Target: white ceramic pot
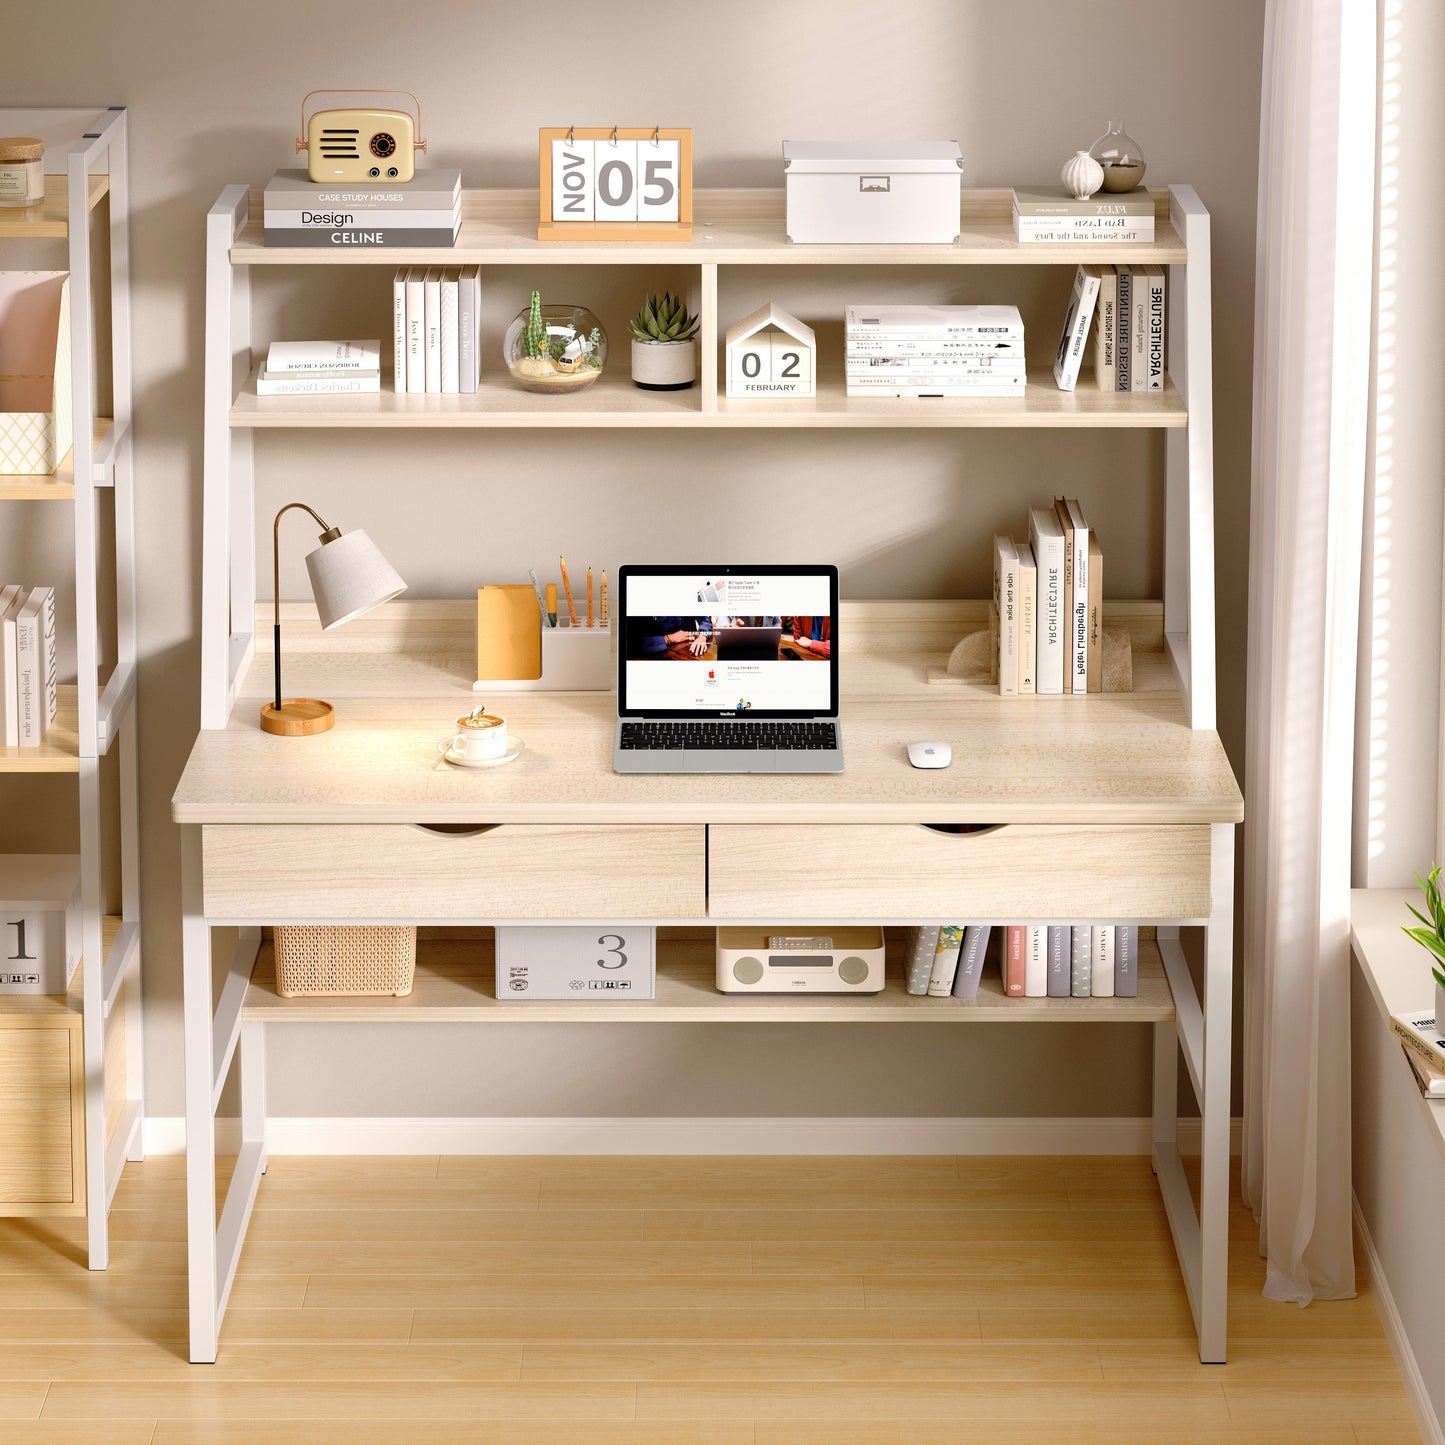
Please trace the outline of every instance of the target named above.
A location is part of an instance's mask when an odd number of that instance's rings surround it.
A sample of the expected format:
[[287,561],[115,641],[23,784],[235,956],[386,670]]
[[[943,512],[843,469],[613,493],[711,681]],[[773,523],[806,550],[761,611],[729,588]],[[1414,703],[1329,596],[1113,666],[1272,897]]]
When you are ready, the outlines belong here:
[[1061,180],[1075,198],[1081,200],[1089,198],[1103,187],[1105,179],[1104,168],[1088,151],[1079,150],[1065,163],[1061,171]]
[[631,366],[633,382],[642,389],[665,391],[687,389],[695,383],[697,371],[697,347],[695,339],[684,342],[645,342],[633,336],[631,344]]

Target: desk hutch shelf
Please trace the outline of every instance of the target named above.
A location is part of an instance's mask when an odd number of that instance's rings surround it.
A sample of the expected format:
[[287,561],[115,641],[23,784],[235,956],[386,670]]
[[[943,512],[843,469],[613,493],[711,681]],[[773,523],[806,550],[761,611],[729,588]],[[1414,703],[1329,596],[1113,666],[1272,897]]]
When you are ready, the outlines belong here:
[[[0,1214],[87,1215],[89,1267],[104,1270],[108,1259],[108,1212],[126,1160],[142,1158],[143,1037],[140,998],[139,826],[137,791],[135,523],[132,461],[127,111],[111,109],[8,108],[0,112],[0,131],[43,138],[47,165],[63,159],[64,172],[46,175],[44,200],[36,207],[0,211],[0,253],[22,256],[21,266],[35,266],[33,243],[65,242],[70,282],[72,393],[75,445],[52,474],[0,477],[0,508],[45,503],[37,522],[69,520],[73,538],[76,684],[60,686],[56,716],[39,747],[0,747],[0,798],[10,774],[67,774],[77,778],[82,958],[68,997],[0,999],[0,1039],[13,1041],[20,1031],[55,1030],[46,1047],[61,1047],[60,1030],[77,1066],[64,1114],[72,1120],[71,1178],[62,1190],[49,1184],[31,1200],[11,1171],[24,1168],[23,1153],[9,1134],[0,1153]],[[118,814],[120,915],[108,914],[103,839]],[[97,316],[108,314],[111,416],[102,415],[96,384]],[[118,785],[102,786],[102,760],[118,752]],[[92,274],[92,248],[105,247],[109,285]],[[99,514],[108,494],[113,518],[108,546]],[[102,602],[101,578],[113,573],[113,606]],[[114,616],[114,647],[102,635],[106,612]],[[53,1162],[59,1136],[52,1132],[48,1146]]]
[[[1234,833],[1243,802],[1215,730],[1213,488],[1208,213],[1187,185],[1155,192],[1157,240],[1150,245],[1043,247],[1013,242],[1007,191],[965,191],[956,246],[792,246],[785,241],[781,191],[697,191],[690,243],[537,242],[533,191],[466,191],[456,248],[365,252],[265,247],[257,191],[227,187],[209,213],[201,732],[172,803],[183,841],[191,1359],[211,1360],[266,1156],[264,1070],[267,1030],[299,1022],[441,1022],[1132,1022],[1154,1029],[1153,1153],[1205,1361],[1224,1360]],[[841,615],[845,772],[830,777],[620,777],[611,771],[612,694],[513,694],[507,713],[529,748],[514,766],[483,776],[434,767],[436,720],[472,697],[470,603],[396,601],[323,641],[313,607],[284,603],[290,688],[347,700],[334,730],[293,748],[259,733],[255,709],[270,687],[269,614],[257,606],[256,431],[544,427],[596,428],[1156,429],[1166,434],[1162,598],[1106,603],[1106,619],[1132,637],[1135,691],[1078,698],[1000,699],[994,690],[936,681],[953,642],[987,623],[981,602],[846,601]],[[1080,262],[1161,263],[1170,273],[1169,379],[1162,394],[1060,393],[1040,370],[1021,399],[920,401],[847,398],[838,359],[822,354],[816,398],[761,402],[726,399],[719,367],[734,267],[1072,267]],[[575,399],[535,398],[509,385],[484,338],[482,387],[471,397],[362,396],[260,399],[253,382],[265,342],[252,336],[251,290],[272,268],[357,267],[372,286],[401,264],[670,267],[701,319],[699,385],[690,392],[651,395],[631,387],[620,364]],[[953,917],[1000,923],[1080,917],[1145,925],[1138,999],[1005,1000],[988,981],[975,1004],[907,996],[895,957],[886,989],[875,998],[740,998],[715,992],[706,930],[723,921],[780,923],[791,906],[843,923]],[[663,924],[656,999],[616,1005],[511,1005],[492,996],[491,925],[613,917]],[[415,991],[406,999],[279,999],[266,924],[369,922],[426,924]],[[217,1227],[214,1111],[233,1061],[241,1067],[242,1147]],[[1181,1055],[1203,1114],[1201,1190],[1197,1211],[1177,1150],[1176,1089]],[[790,906],[774,887],[780,858],[808,855],[836,888]],[[907,766],[905,742],[922,735],[947,740],[970,766],[923,774]],[[212,928],[239,930],[218,993],[212,982]],[[1203,988],[1196,991],[1180,935],[1200,933]],[[587,886],[600,856],[611,860],[600,891]],[[987,822],[969,835],[939,825]]]

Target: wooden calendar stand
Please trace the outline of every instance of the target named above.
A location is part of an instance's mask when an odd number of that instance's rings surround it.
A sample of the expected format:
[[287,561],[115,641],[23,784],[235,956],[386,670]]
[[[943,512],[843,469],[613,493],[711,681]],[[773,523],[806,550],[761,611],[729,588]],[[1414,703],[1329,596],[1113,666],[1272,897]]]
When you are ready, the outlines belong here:
[[[546,127],[539,129],[539,240],[650,242],[691,240],[693,218],[692,135],[691,128]],[[657,203],[667,211],[668,219],[596,219],[592,203],[600,191],[595,180],[602,167],[584,159],[577,169],[585,184],[576,199],[583,202],[579,219],[567,219],[554,214],[560,194],[554,186],[554,142],[583,143],[579,153],[589,156],[594,145],[600,158],[604,146],[616,145],[623,152],[610,163],[623,168],[614,174],[625,178],[629,194],[637,199],[639,211]],[[647,146],[668,146],[664,175],[650,180],[646,168]],[[662,196],[668,188],[675,189],[676,219],[671,219],[672,196]],[[671,146],[677,146],[675,169],[672,163]]]

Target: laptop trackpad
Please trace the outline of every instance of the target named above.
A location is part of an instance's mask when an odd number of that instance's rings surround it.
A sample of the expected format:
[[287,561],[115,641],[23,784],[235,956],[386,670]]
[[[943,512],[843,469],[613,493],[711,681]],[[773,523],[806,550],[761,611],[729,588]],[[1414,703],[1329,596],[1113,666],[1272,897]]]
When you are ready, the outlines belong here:
[[686,773],[769,773],[777,771],[779,754],[776,750],[709,750],[705,749],[689,750],[682,751],[682,771]]

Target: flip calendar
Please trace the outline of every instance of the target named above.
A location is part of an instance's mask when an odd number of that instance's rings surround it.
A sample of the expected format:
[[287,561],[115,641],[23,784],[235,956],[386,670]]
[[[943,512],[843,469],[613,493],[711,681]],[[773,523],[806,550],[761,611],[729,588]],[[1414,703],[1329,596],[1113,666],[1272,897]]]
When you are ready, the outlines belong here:
[[690,129],[602,127],[543,128],[540,132],[540,213],[538,237],[544,240],[689,240],[692,234],[692,146]]

